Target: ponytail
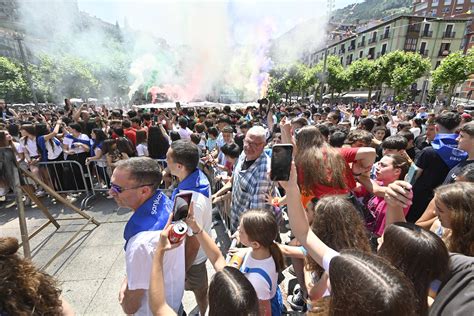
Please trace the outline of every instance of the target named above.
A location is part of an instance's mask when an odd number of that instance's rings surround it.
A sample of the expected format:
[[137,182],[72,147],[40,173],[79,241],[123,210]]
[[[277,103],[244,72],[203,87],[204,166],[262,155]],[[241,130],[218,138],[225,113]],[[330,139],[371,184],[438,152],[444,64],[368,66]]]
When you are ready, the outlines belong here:
[[285,266],[284,258],[280,248],[274,241],[269,247],[270,252],[273,259],[275,263],[276,269],[277,272],[281,272],[284,268]]

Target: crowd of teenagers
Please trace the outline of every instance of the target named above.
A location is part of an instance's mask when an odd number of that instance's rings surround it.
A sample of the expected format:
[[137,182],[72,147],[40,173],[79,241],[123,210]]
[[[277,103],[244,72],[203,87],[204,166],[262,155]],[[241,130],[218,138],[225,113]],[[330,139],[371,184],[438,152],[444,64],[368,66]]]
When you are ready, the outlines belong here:
[[[125,278],[119,289],[119,302],[125,314],[148,315],[185,315],[182,302],[184,291],[193,291],[200,315],[282,315],[292,310],[313,315],[474,315],[474,123],[462,106],[434,111],[415,104],[273,104],[261,99],[260,106],[241,109],[223,108],[182,108],[178,103],[176,109],[133,109],[126,111],[86,105],[75,107],[66,100],[64,106],[54,110],[11,110],[0,99],[0,147],[12,147],[20,167],[27,169],[58,191],[68,191],[68,178],[81,170],[52,167],[44,162],[70,160],[78,162],[86,170],[94,164],[94,175],[118,205],[133,210],[124,228]],[[55,280],[18,255],[18,241],[13,238],[0,238],[0,315],[69,315],[74,313],[63,297]],[[271,181],[271,159],[275,144],[289,144],[293,147],[289,181]],[[224,255],[212,237],[213,210],[230,204],[228,225],[233,243]],[[173,210],[184,192],[191,194],[188,213],[183,220],[188,226],[185,241],[172,243],[175,221]],[[297,285],[286,293],[281,293],[284,268],[296,275]],[[0,176],[0,195],[6,195],[12,189],[8,179]],[[288,228],[291,242],[282,244],[279,232]],[[208,281],[207,260],[213,265],[215,273]],[[36,194],[46,195],[39,186]],[[208,168],[218,171],[209,176]]]

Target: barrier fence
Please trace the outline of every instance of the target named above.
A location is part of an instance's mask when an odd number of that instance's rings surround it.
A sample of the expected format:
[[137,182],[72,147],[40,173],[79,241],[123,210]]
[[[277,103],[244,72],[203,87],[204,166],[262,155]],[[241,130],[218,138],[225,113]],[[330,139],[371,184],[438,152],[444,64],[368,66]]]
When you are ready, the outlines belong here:
[[[58,194],[85,194],[81,202],[81,209],[85,209],[90,206],[89,202],[99,194],[107,194],[110,188],[110,181],[112,170],[107,165],[105,160],[91,161],[83,167],[78,161],[60,161],[42,162],[38,165],[42,166],[41,171],[46,183],[50,185]],[[213,194],[218,191],[224,184],[220,178],[223,173],[214,167],[200,162],[200,168],[207,176],[211,184]],[[230,192],[220,202],[215,205],[228,233],[230,231],[231,220],[230,207]],[[171,196],[172,191],[169,187],[171,181],[164,181],[160,188],[169,196]],[[166,159],[155,159],[164,171],[167,165]]]

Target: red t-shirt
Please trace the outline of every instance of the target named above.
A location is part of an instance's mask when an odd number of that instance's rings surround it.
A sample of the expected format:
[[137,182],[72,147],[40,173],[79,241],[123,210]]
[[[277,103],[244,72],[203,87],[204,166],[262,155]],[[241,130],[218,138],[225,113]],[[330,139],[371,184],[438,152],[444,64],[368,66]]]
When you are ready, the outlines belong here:
[[136,130],[131,127],[130,128],[124,129],[124,135],[131,141],[134,146],[136,146]]
[[[338,148],[339,152],[345,161],[346,169],[345,176],[345,180],[346,188],[337,188],[323,185],[319,184],[315,185],[312,191],[313,196],[308,198],[310,199],[313,197],[320,198],[327,195],[338,195],[347,194],[356,187],[356,181],[352,173],[349,163],[354,163],[357,152],[359,148]],[[304,175],[300,169],[298,169],[298,174],[299,184],[301,184],[304,177]],[[328,178],[330,175],[331,169],[328,167]],[[304,202],[305,198],[303,201],[304,205],[307,205]]]

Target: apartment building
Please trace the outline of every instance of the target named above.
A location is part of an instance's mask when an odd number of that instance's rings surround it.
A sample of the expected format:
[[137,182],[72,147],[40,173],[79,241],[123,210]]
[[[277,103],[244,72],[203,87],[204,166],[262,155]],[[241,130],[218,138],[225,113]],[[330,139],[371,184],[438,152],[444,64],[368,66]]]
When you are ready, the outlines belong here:
[[[354,61],[361,58],[376,59],[392,51],[401,50],[412,52],[417,52],[426,57],[429,57],[432,63],[432,70],[438,66],[442,59],[452,52],[461,50],[467,19],[446,19],[412,16],[400,16],[367,29],[355,35],[346,38],[327,47],[328,55],[334,55],[339,56],[343,66],[348,66]],[[324,59],[326,49],[322,49],[306,56],[304,62],[309,65],[312,66]]]

